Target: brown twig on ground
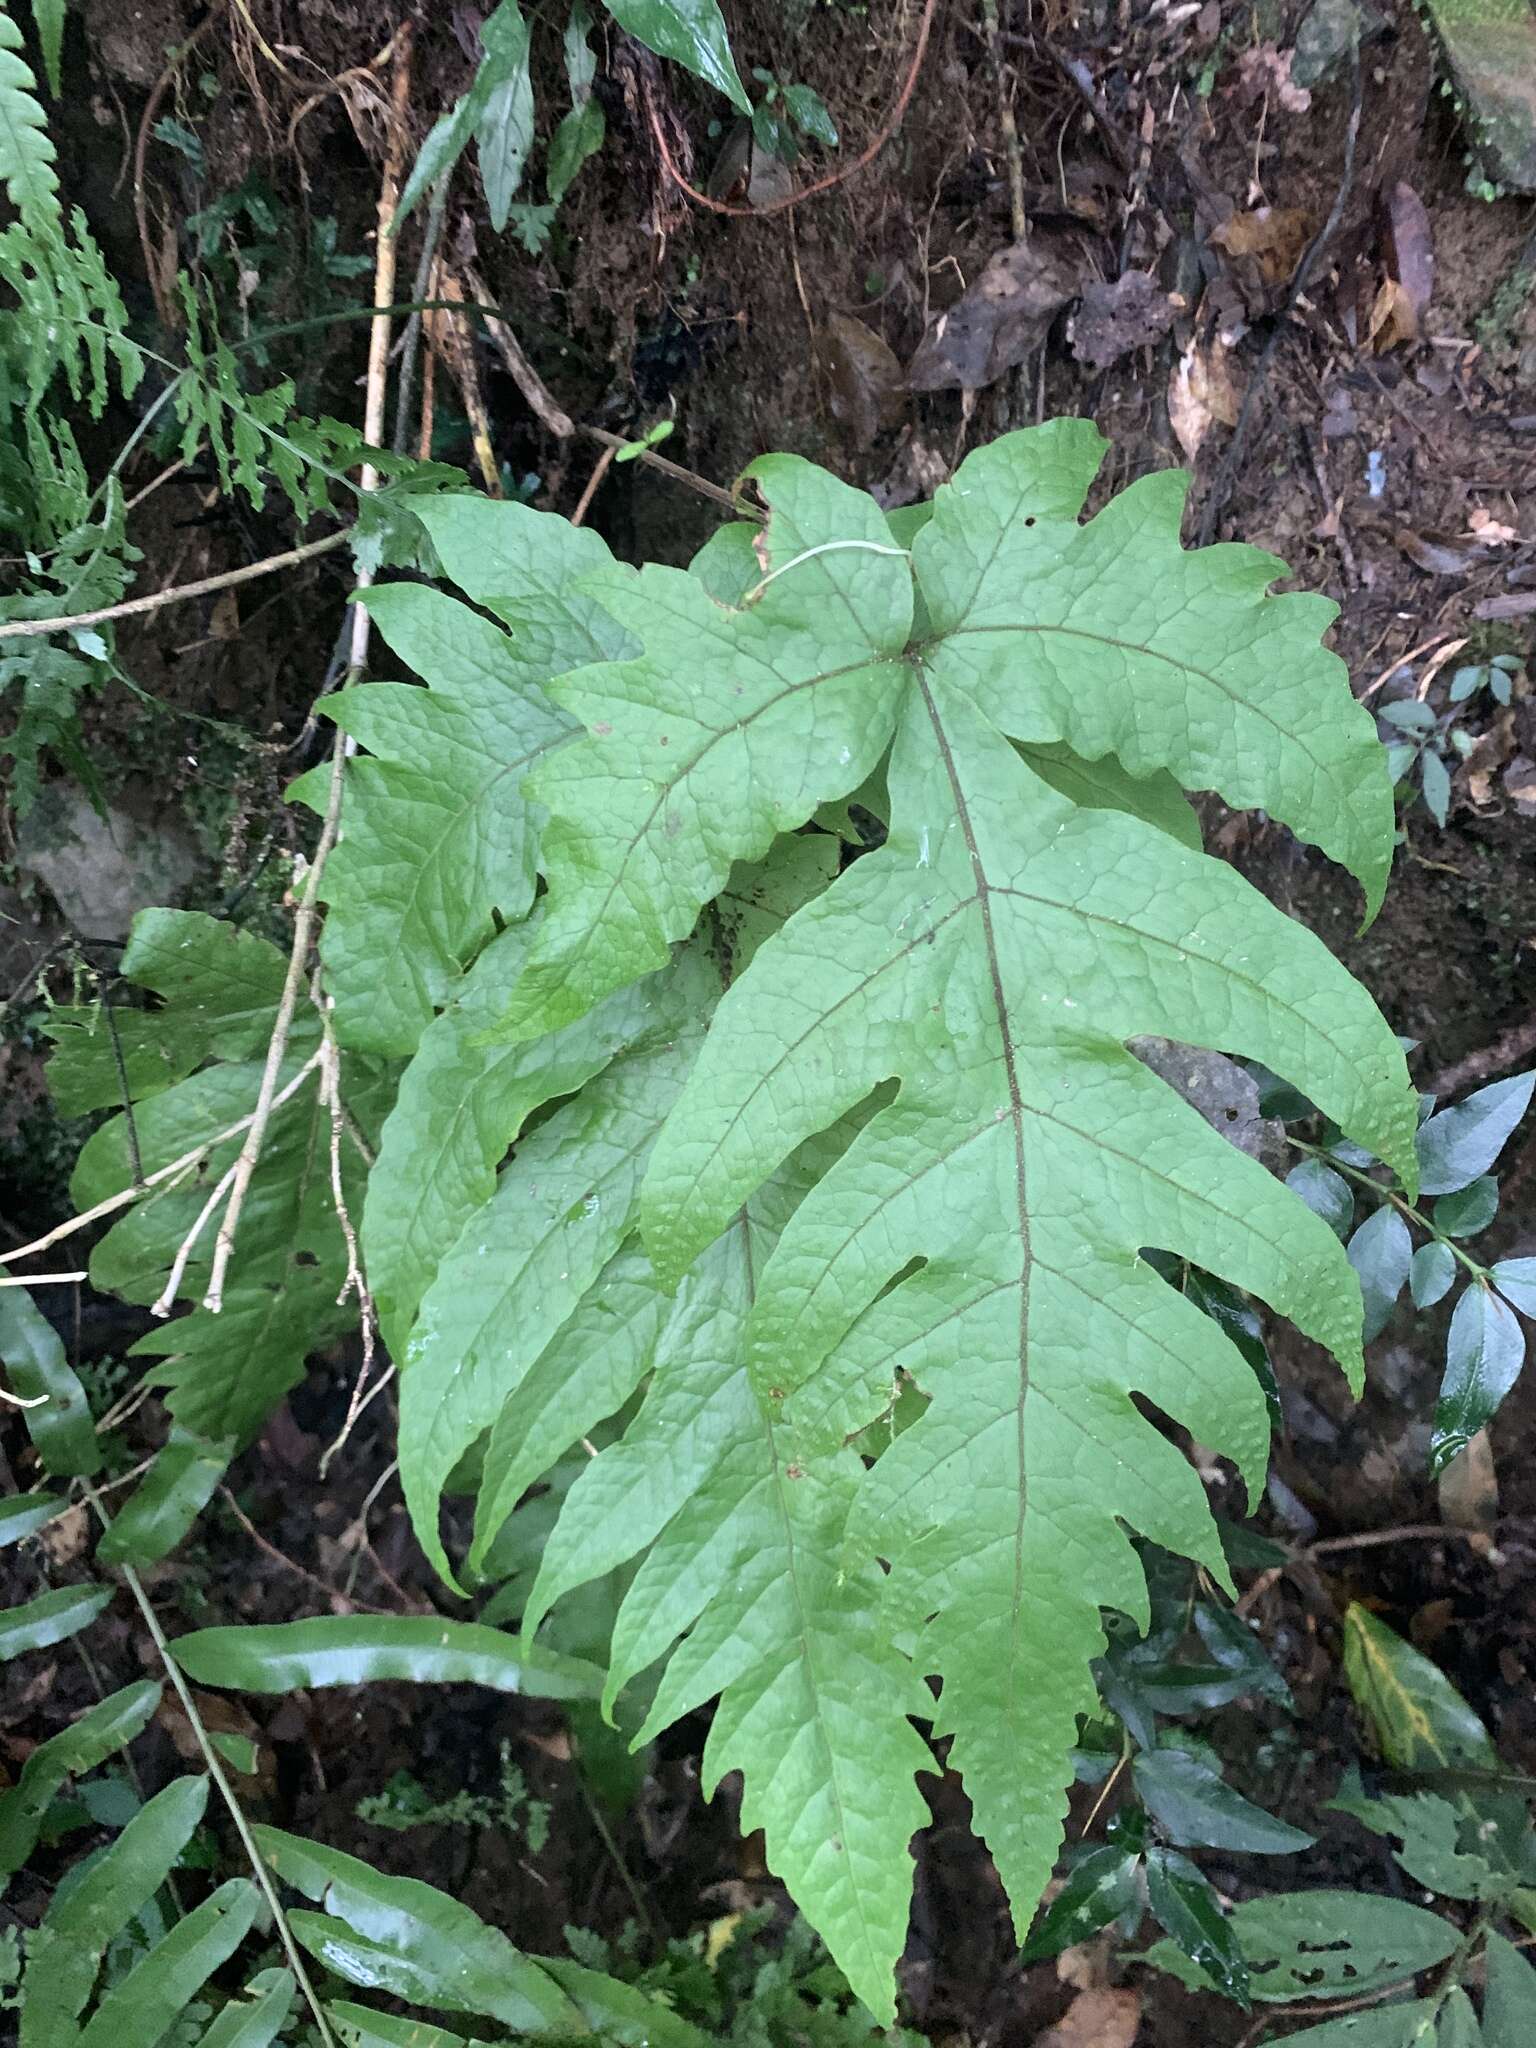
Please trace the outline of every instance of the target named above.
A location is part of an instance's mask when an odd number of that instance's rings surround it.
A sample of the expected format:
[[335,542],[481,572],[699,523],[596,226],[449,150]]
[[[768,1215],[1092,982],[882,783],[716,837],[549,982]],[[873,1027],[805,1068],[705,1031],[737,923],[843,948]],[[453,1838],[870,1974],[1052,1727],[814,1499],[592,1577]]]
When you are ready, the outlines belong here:
[[[728,490],[650,449],[641,448],[636,456],[639,461],[714,502],[738,518],[760,519],[762,515],[749,503],[739,500]],[[632,445],[621,436],[598,427],[583,425],[580,432],[616,453]]]
[[1287,1571],[1310,1564],[1320,1557],[1371,1548],[1386,1547],[1396,1543],[1423,1541],[1464,1541],[1477,1545],[1485,1540],[1481,1533],[1451,1525],[1439,1523],[1400,1526],[1323,1539],[1306,1546],[1280,1564],[1267,1568],[1243,1594],[1233,1609],[1240,1617],[1248,1614]]
[[351,528],[343,530],[241,568],[83,613],[38,620],[7,621],[0,625],[0,639],[39,636],[143,614],[177,602],[207,595],[259,579],[341,548],[351,537]]
[[396,1611],[362,1601],[332,1585],[284,1553],[260,1532],[241,1509],[234,1495],[227,1486],[221,1485],[218,1490],[221,1498],[245,1534],[265,1556],[288,1573],[302,1580],[321,1593],[331,1603],[339,1603],[346,1609],[357,1608],[376,1614],[387,1614]]
[[[217,1235],[204,1307],[216,1314],[222,1307],[224,1287],[242,1209],[262,1150],[318,914],[320,880],[339,833],[345,762],[356,746],[348,734],[338,731],[333,751],[331,780],[322,828],[297,911],[287,971],[268,1048],[255,1110],[234,1168],[228,1204]],[[408,23],[395,38],[394,103],[401,118],[394,124],[380,189],[373,306],[387,310],[392,300],[398,245],[392,231],[404,158],[404,110],[409,91],[412,39]],[[383,444],[391,313],[380,309],[371,325],[363,433],[370,447]],[[369,615],[361,603],[354,605],[349,676],[355,678],[365,666],[369,637]],[[370,462],[360,469],[359,490],[365,494],[377,488],[380,475]],[[365,587],[372,576],[360,571],[358,583]]]
[[993,81],[999,125],[1004,145],[1012,231],[1015,242],[1024,242],[1028,233],[1028,220],[1024,194],[1022,151],[1001,48],[1000,21],[997,0],[981,0],[983,37]]
[[484,309],[497,302],[473,264],[464,264],[464,279],[481,311],[487,330],[507,370],[528,404],[549,431],[560,439],[569,439],[575,431],[574,422],[552,396],[523,350],[514,332],[503,318]]
[[1437,1096],[1453,1095],[1473,1083],[1504,1072],[1536,1050],[1536,1016],[1516,1023],[1489,1045],[1472,1052],[1436,1072],[1425,1085]]
[[905,114],[917,82],[930,37],[938,0],[925,0],[908,72],[890,112],[871,142],[856,159],[808,185],[760,206],[739,205],[719,200],[693,186],[679,169],[654,106],[647,110],[652,137],[663,166],[674,184],[694,203],[716,214],[736,218],[763,218],[785,210],[839,186],[867,167],[892,137]]
[[354,1294],[358,1302],[363,1357],[337,1447],[347,1438],[363,1406],[365,1392],[373,1373],[375,1354],[376,1309],[365,1277],[358,1240],[345,1197],[341,1159],[341,1143],[348,1120],[341,1094],[340,1057],[333,1026],[329,999],[315,992],[314,999],[322,1027],[320,1102],[330,1112],[329,1157],[333,1202],[346,1247],[347,1262],[344,1283],[336,1301],[339,1308]]
[[1338,228],[1354,186],[1357,146],[1363,106],[1363,72],[1357,42],[1351,52],[1351,108],[1345,136],[1344,159],[1340,181],[1327,217],[1301,256],[1269,337],[1248,382],[1230,440],[1209,491],[1199,527],[1198,544],[1205,547],[1212,540],[1217,521],[1231,491],[1245,446],[1254,407],[1294,310],[1310,280],[1317,261]]
[[615,459],[616,451],[613,447],[604,447],[600,453],[571,517],[571,524],[579,528],[584,522],[593,500]]
[[[470,429],[471,443],[485,493],[494,499],[502,496],[500,475],[494,448],[489,410],[485,400],[473,338],[467,320],[455,310],[430,314],[426,330],[429,347],[451,374],[457,386]],[[465,292],[453,274],[440,264],[437,272],[439,296],[454,306],[465,303]]]

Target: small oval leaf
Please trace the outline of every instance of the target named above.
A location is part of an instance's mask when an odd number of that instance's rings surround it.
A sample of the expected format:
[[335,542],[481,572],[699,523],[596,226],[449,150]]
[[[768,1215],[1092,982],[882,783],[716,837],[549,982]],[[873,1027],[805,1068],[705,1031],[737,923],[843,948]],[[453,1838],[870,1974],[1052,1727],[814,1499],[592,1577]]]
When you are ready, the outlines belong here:
[[1518,1378],[1525,1354],[1525,1336],[1516,1315],[1500,1297],[1484,1284],[1470,1284],[1455,1305],[1448,1334],[1445,1373],[1436,1410],[1430,1457],[1431,1472],[1438,1474],[1490,1420]]
[[1528,1106],[1536,1079],[1536,1071],[1483,1087],[1462,1103],[1431,1116],[1418,1130],[1416,1144],[1420,1169],[1420,1194],[1437,1195],[1460,1190],[1489,1169]]
[[1347,1243],[1347,1255],[1360,1280],[1364,1304],[1363,1340],[1371,1341],[1385,1325],[1407,1279],[1413,1255],[1412,1237],[1403,1218],[1395,1208],[1384,1206],[1368,1217]]
[[1450,1245],[1435,1239],[1415,1252],[1410,1268],[1410,1291],[1415,1306],[1421,1309],[1434,1305],[1448,1292],[1455,1279],[1457,1262]]

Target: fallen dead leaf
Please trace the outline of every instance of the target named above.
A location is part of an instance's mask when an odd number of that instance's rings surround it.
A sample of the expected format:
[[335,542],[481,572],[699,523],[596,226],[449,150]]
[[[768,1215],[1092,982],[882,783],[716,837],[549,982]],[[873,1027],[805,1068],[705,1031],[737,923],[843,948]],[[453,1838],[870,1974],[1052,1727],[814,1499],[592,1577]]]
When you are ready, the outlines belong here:
[[1175,303],[1146,271],[1128,270],[1112,283],[1093,281],[1084,287],[1079,305],[1069,322],[1068,337],[1074,356],[1088,368],[1101,372],[1138,348],[1158,341],[1172,325],[1176,310]]
[[1419,337],[1419,317],[1405,289],[1396,279],[1389,277],[1382,280],[1375,297],[1367,324],[1366,341],[1376,354],[1383,354],[1400,345],[1412,342]]
[[84,1503],[76,1503],[39,1530],[38,1540],[51,1569],[56,1572],[73,1563],[84,1553],[90,1532],[87,1511]]
[[1193,463],[1212,425],[1235,426],[1240,401],[1232,379],[1228,353],[1218,337],[1213,335],[1205,344],[1193,343],[1175,367],[1169,381],[1168,404],[1170,423],[1187,459]]
[[1141,2025],[1141,1994],[1132,1988],[1087,1990],[1079,1995],[1060,2022],[1037,2038],[1036,2048],[1133,2048]]
[[1400,287],[1413,314],[1416,331],[1429,306],[1434,288],[1435,264],[1432,235],[1428,214],[1419,196],[1409,183],[1399,180],[1384,197],[1385,253],[1390,275]]
[[1482,1537],[1485,1543],[1491,1541],[1499,1519],[1499,1497],[1497,1472],[1488,1431],[1480,1430],[1438,1476],[1438,1501],[1443,1522]]
[[1284,283],[1292,276],[1309,240],[1310,216],[1304,209],[1262,206],[1249,212],[1236,212],[1210,232],[1209,241],[1233,258],[1253,258],[1267,283]]
[[909,382],[913,390],[978,389],[994,382],[1010,368],[1028,359],[1043,344],[1055,315],[1081,291],[1081,260],[1038,233],[1029,242],[1015,243],[997,253],[953,307],[939,317],[919,345],[910,365]]
[[1398,529],[1395,535],[1396,544],[1409,561],[1428,574],[1439,576],[1464,575],[1477,563],[1484,551],[1479,543],[1466,537],[1454,538],[1434,537],[1418,534],[1409,529]]
[[1468,528],[1470,535],[1486,546],[1497,546],[1518,542],[1522,537],[1516,528],[1494,519],[1492,515],[1486,508],[1479,507],[1472,510],[1468,518]]
[[1241,106],[1247,106],[1266,96],[1272,96],[1281,108],[1290,112],[1306,112],[1312,103],[1310,91],[1295,84],[1291,75],[1294,52],[1280,50],[1273,41],[1266,41],[1244,51],[1237,61],[1235,82],[1227,88],[1227,95]]
[[1503,775],[1503,787],[1518,814],[1524,817],[1536,816],[1536,762],[1521,754],[1510,762]]
[[832,416],[850,428],[861,446],[873,441],[881,429],[894,423],[899,417],[907,395],[906,379],[899,362],[886,340],[858,318],[835,311],[829,315],[819,338],[819,353],[829,381]]

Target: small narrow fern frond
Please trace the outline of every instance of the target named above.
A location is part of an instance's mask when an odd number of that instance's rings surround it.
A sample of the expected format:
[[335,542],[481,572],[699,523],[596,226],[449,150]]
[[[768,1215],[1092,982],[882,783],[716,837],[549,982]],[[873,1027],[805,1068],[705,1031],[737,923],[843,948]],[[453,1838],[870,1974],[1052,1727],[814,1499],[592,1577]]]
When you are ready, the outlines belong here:
[[37,97],[37,82],[22,53],[22,32],[0,0],[0,183],[23,223],[33,234],[62,234],[62,211],[59,199],[54,147],[48,133],[46,117]]

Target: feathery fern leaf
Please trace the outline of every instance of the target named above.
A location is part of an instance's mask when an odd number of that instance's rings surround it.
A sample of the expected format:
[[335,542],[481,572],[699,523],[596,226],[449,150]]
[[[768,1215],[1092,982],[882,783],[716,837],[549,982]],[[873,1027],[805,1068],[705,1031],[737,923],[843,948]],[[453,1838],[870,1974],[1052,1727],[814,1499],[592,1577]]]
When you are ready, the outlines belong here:
[[[214,1142],[253,1109],[286,963],[267,941],[232,931],[200,913],[152,911],[139,916],[123,961],[123,974],[168,998],[165,1011],[119,1014],[140,1164],[146,1176],[200,1146],[208,1148],[184,1176],[153,1189],[120,1216],[91,1252],[92,1279],[132,1301],[150,1303],[165,1284],[178,1248],[239,1151],[243,1133]],[[331,1118],[310,1078],[275,1110],[244,1210],[222,1311],[195,1310],[138,1339],[133,1355],[166,1360],[151,1376],[167,1388],[170,1412],[188,1431],[211,1441],[247,1442],[301,1372],[305,1356],[342,1336],[355,1322],[356,1310],[337,1306],[346,1271],[345,1244],[331,1189]],[[84,1145],[70,1183],[82,1210],[132,1185],[135,1173],[126,1112],[103,1124]],[[103,1100],[110,1045],[79,1041],[83,1019],[65,1015],[59,1052],[65,1100]],[[341,1075],[345,1108],[364,1133],[375,1136],[391,1097],[391,1077],[372,1062],[348,1060]],[[206,1287],[216,1222],[210,1217],[184,1269],[178,1292],[197,1298]],[[348,1137],[340,1148],[343,1191],[351,1214],[362,1214],[363,1170],[357,1146]],[[317,1021],[299,1017],[279,1086],[295,1077],[318,1041]]]

